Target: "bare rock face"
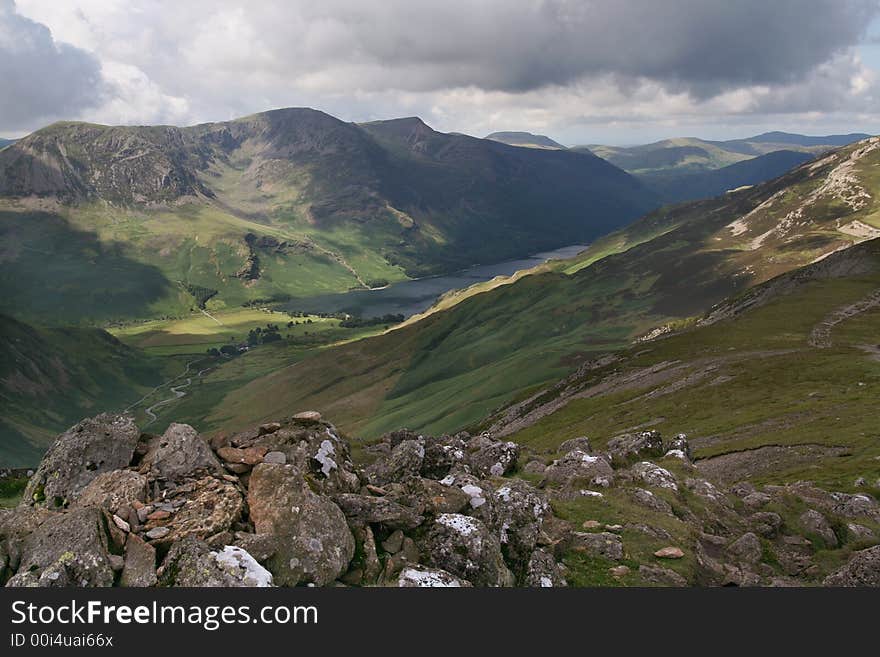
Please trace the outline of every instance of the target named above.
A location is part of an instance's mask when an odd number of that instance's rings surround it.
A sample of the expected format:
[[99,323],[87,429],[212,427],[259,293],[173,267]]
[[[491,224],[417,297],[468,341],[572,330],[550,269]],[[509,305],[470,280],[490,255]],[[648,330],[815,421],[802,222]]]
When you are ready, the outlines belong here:
[[545,518],[551,514],[549,503],[541,493],[524,481],[514,479],[506,482],[496,490],[493,495],[495,514],[493,528],[499,540],[503,554],[516,575],[522,577],[527,569],[530,560],[537,545]]
[[459,514],[443,514],[438,517],[425,538],[423,552],[427,553],[430,565],[440,568],[469,581],[476,586],[513,586],[514,577],[505,564],[501,551],[499,542],[490,531],[479,519]]
[[9,579],[8,586],[112,586],[115,575],[111,566],[103,514],[97,508],[81,508],[53,515],[27,536],[22,545],[18,574]]
[[825,586],[844,587],[852,587],[867,586],[876,587],[880,586],[880,544],[854,553],[846,564],[826,577],[823,583]]
[[156,564],[156,551],[154,547],[145,542],[135,534],[131,534],[126,538],[124,564],[120,581],[120,585],[126,587],[150,587],[157,585]]
[[114,471],[101,473],[84,488],[77,499],[77,506],[96,506],[107,510],[114,514],[126,507],[130,507],[137,502],[143,503],[148,493],[148,481],[146,477],[136,472],[129,470],[116,470]]
[[151,477],[171,481],[176,481],[203,473],[223,473],[222,466],[206,441],[190,425],[174,423],[168,427],[163,435],[152,442],[141,464],[141,471],[149,473]]
[[88,484],[100,474],[127,467],[132,460],[140,432],[130,416],[123,415],[103,414],[94,418],[83,420],[59,436],[50,448],[34,475],[27,484],[22,504],[44,503],[48,506],[57,508],[65,506],[74,500]]
[[257,534],[268,534],[274,536],[277,547],[275,554],[266,562],[277,584],[292,586],[301,583],[312,583],[321,586],[333,581],[346,571],[354,554],[355,541],[342,512],[334,502],[313,492],[296,466],[264,463],[254,468],[249,481],[248,501],[251,519]]

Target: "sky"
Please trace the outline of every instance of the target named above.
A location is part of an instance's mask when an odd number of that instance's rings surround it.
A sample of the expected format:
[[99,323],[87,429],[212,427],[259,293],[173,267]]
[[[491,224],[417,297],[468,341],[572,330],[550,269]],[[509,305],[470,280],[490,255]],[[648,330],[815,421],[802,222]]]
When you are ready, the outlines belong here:
[[57,120],[82,120],[111,124],[191,124],[229,119],[277,107],[310,106],[351,122],[418,115],[435,129],[482,136],[498,130],[522,130],[545,134],[565,144],[638,144],[678,135],[726,140],[774,130],[819,134],[858,132],[880,133],[880,0],[461,0],[303,0],[238,2],[227,0],[0,0],[0,136],[17,137]]

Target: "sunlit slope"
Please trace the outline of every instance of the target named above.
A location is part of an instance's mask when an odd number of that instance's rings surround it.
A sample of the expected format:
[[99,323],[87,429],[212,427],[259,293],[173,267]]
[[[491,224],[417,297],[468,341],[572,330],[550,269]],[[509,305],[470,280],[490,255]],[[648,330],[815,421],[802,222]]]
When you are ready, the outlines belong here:
[[219,423],[267,417],[283,409],[329,405],[346,428],[371,435],[399,426],[442,432],[476,423],[493,409],[573,370],[584,358],[628,346],[634,338],[660,327],[700,315],[713,305],[756,284],[868,238],[879,229],[876,195],[880,140],[872,139],[800,168],[768,184],[719,199],[659,211],[600,241],[573,261],[555,263],[549,272],[523,277],[515,283],[464,299],[452,308],[387,335],[333,349],[231,393],[212,421]]

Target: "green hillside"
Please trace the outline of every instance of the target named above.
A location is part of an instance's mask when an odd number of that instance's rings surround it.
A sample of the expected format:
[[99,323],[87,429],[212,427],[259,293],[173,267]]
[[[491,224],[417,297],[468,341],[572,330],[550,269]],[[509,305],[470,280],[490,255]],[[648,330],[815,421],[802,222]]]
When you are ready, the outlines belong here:
[[4,467],[34,466],[57,433],[85,417],[102,412],[122,410],[167,377],[174,376],[184,368],[182,362],[151,357],[124,345],[104,331],[96,329],[37,329],[0,314],[0,465]]
[[487,292],[467,297],[452,307],[385,335],[335,348],[260,378],[226,396],[222,405],[203,418],[206,426],[217,428],[268,418],[285,408],[308,407],[325,411],[348,429],[371,436],[401,426],[433,432],[449,431],[478,422],[488,413],[568,373],[594,355],[627,347],[634,339],[658,327],[676,325],[700,315],[725,298],[853,244],[880,235],[880,209],[877,204],[880,139],[873,138],[804,165],[775,181],[713,200],[678,206],[655,212],[626,229],[597,241],[583,255]]
[[217,309],[261,299],[280,300],[364,287],[520,256],[565,244],[586,242],[625,224],[657,204],[653,195],[630,176],[591,154],[518,148],[492,141],[435,132],[416,118],[355,125],[310,109],[285,109],[227,122],[188,127],[112,127],[70,122],[51,125],[0,151],[0,294],[0,311],[40,323],[101,323],[134,318],[181,316],[202,305]]

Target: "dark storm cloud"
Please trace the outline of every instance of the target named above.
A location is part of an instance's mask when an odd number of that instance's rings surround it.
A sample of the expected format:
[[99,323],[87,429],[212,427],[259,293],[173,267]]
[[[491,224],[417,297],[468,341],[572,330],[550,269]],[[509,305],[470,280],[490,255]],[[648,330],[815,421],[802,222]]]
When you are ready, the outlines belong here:
[[0,0],[0,114],[3,130],[13,131],[31,126],[36,122],[67,116],[77,116],[81,110],[100,104],[102,83],[99,62],[91,55],[75,47],[55,42],[50,32],[45,26],[19,15],[12,0]]
[[550,0],[526,3],[499,2],[365,3],[348,15],[339,11],[326,18],[342,23],[351,55],[377,61],[392,70],[403,71],[399,79],[401,86],[421,89],[472,85],[491,90],[524,91],[552,84],[566,85],[585,76],[606,74],[623,78],[650,78],[706,96],[725,88],[757,84],[776,84],[794,82],[838,52],[857,43],[880,6],[877,0],[603,0],[583,1]]

